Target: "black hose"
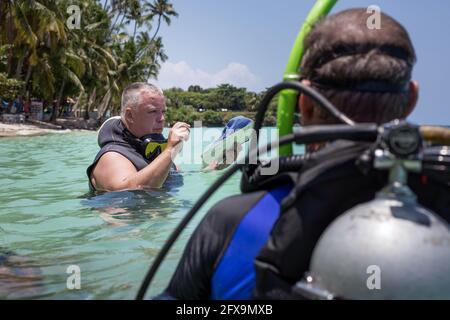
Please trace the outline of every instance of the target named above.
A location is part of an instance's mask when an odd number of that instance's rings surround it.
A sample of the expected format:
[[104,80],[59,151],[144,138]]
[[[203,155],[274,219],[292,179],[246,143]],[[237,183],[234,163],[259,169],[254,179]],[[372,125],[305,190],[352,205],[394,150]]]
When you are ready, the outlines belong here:
[[[218,179],[213,183],[188,212],[170,236],[155,259],[144,280],[140,288],[136,297],[137,300],[142,300],[161,263],[178,237],[197,212],[217,189],[236,172],[253,158],[259,154],[268,152],[274,148],[294,141],[299,144],[303,144],[307,142],[313,142],[312,138],[321,140],[325,138],[331,138],[332,140],[341,139],[346,139],[358,141],[375,141],[377,136],[378,130],[375,124],[361,125],[350,127],[346,125],[322,126],[319,128],[305,128],[295,131],[294,133],[280,138],[278,142],[276,141],[251,152],[246,157],[244,163],[234,164]],[[333,133],[334,137],[330,137]]]
[[[243,164],[235,164],[229,169],[218,179],[214,182],[189,211],[170,236],[155,259],[144,280],[140,288],[136,297],[137,300],[142,300],[156,273],[160,265],[174,243],[186,226],[211,195],[227,180],[236,172],[254,157],[257,157],[260,152],[266,153],[275,147],[289,143],[295,140],[298,144],[302,140],[301,136],[307,137],[308,133],[297,133],[296,135],[292,134],[280,138],[279,142],[268,144],[263,148],[257,149],[258,143],[256,143],[256,149],[248,153]],[[261,128],[263,119],[272,98],[280,91],[286,89],[293,89],[304,94],[312,99],[338,120],[350,126],[354,126],[354,122],[338,110],[322,95],[310,87],[294,81],[287,81],[278,84],[270,88],[260,104],[255,120],[254,130],[256,130],[256,142],[258,142],[259,131]]]
[[[329,100],[316,90],[297,81],[283,81],[269,88],[259,106],[255,119],[254,129],[256,134],[252,139],[250,145],[253,149],[257,148],[259,140],[259,132],[262,127],[263,121],[269,105],[274,96],[282,90],[291,89],[295,90],[302,94],[304,94],[309,97],[325,110],[339,121],[350,126],[354,126],[356,124],[344,114],[337,109]],[[253,175],[255,168],[256,170],[257,165],[248,165],[245,170],[246,174]]]
[[[341,139],[346,140],[370,142],[374,142],[378,136],[378,125],[369,123],[367,124],[355,124],[354,126],[342,125],[328,125],[294,128],[295,143],[300,144],[315,143],[327,141],[332,141]],[[294,171],[298,171],[304,162],[304,157],[299,155],[291,156],[280,157],[276,160],[279,161],[279,172]],[[248,182],[251,184],[258,184],[258,182],[263,181],[266,177],[260,175],[263,168],[267,166],[271,166],[271,160],[266,164],[257,166],[253,172],[248,177]],[[301,142],[297,140],[301,138]]]
[[142,300],[156,273],[160,265],[172,246],[173,244],[184,229],[197,212],[209,198],[217,189],[246,163],[252,158],[257,156],[258,153],[263,152],[263,153],[268,152],[273,148],[294,141],[294,135],[291,134],[284,137],[280,138],[279,142],[270,143],[265,146],[265,149],[261,148],[247,155],[244,164],[234,164],[218,179],[214,182],[189,211],[172,233],[156,257],[143,282],[136,297],[136,300]]
[[378,124],[367,123],[365,124],[356,124],[352,126],[344,125],[320,125],[297,128],[294,129],[295,141],[298,144],[318,143],[326,141],[343,140],[359,141],[372,142],[376,140],[378,136]]

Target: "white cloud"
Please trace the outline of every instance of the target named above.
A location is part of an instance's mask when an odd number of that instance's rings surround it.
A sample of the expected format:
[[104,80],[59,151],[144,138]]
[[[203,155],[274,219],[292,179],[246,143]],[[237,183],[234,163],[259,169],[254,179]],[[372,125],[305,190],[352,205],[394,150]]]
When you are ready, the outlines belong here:
[[156,84],[165,89],[173,87],[179,87],[186,89],[191,85],[199,85],[204,88],[214,87],[220,84],[229,83],[239,87],[246,87],[247,89],[257,91],[261,89],[261,80],[255,75],[254,75],[246,65],[234,62],[230,63],[223,69],[215,73],[210,73],[201,69],[191,67],[186,61],[181,61],[176,63],[167,62],[162,65]]

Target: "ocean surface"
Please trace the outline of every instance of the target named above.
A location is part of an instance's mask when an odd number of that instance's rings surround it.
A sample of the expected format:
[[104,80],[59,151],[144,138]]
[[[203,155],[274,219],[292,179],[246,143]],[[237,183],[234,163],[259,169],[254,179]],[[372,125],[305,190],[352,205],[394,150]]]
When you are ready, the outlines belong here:
[[[0,299],[28,298],[39,299],[133,299],[154,257],[184,215],[207,188],[221,175],[223,171],[201,172],[200,154],[222,131],[218,128],[194,128],[191,132],[191,138],[176,161],[182,172],[171,177],[162,189],[104,193],[95,195],[89,192],[87,177],[85,172],[99,149],[96,132],[77,132],[31,137],[0,138]],[[163,264],[149,292],[148,297],[160,293],[166,286],[176,266],[191,233],[209,208],[220,199],[239,192],[240,174],[235,174],[212,197],[183,232]],[[267,128],[266,142],[273,135],[273,128]],[[80,274],[79,288],[73,276]]]

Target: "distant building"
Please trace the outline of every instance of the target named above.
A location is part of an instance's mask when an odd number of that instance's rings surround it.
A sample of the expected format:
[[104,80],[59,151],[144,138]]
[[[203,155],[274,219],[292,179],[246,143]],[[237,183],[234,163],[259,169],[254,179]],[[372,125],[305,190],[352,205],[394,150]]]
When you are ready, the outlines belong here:
[[43,102],[39,100],[33,99],[31,101],[30,111],[30,115],[31,119],[42,121],[44,116],[44,113]]

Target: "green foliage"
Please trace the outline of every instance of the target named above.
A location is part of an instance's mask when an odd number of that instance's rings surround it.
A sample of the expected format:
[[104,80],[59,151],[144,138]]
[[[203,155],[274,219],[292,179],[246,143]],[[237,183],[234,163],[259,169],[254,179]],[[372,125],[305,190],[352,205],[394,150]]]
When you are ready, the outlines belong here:
[[[231,118],[238,116],[244,116],[250,119],[255,120],[256,112],[241,111],[237,112],[231,111],[225,112],[221,112],[209,110],[204,112],[198,112],[191,106],[186,106],[178,109],[168,108],[166,115],[166,121],[167,125],[172,126],[176,122],[180,121],[188,123],[191,125],[194,125],[194,121],[202,121],[203,126],[223,127]],[[264,124],[266,126],[274,126],[276,123],[276,118],[273,114],[269,114],[265,117]]]
[[[170,125],[177,121],[189,122],[192,126],[194,120],[203,120],[203,125],[210,126],[223,126],[232,118],[239,115],[254,119],[257,110],[261,101],[265,95],[266,91],[258,93],[248,91],[244,88],[237,88],[229,84],[222,84],[215,88],[202,88],[197,85],[189,86],[187,92],[180,88],[173,88],[165,90],[166,102],[168,109],[166,119]],[[275,125],[276,121],[276,110],[279,96],[275,96],[271,102],[268,110],[266,114],[264,125]],[[207,110],[203,112],[198,112],[200,107]],[[226,109],[226,112],[222,112],[221,109]]]
[[15,79],[7,78],[6,74],[4,73],[0,73],[0,97],[4,99],[12,99],[16,98],[19,94],[20,91],[23,86],[23,82]]
[[8,54],[7,50],[12,46],[7,45],[4,45],[0,46],[0,66],[5,65],[6,65],[8,56]]
[[176,108],[168,108],[167,112],[166,113],[166,123],[172,125],[176,122],[180,122],[178,121],[189,123],[193,125],[194,121],[201,120],[200,116],[195,110],[192,106],[182,106],[184,107]]
[[220,113],[213,111],[209,110],[203,113],[203,120],[204,122],[214,126],[215,125],[219,126],[223,124],[223,119]]
[[222,84],[212,91],[213,97],[217,104],[217,108],[224,108],[234,110],[243,110],[245,107],[245,102],[246,88],[237,88],[230,84]]
[[191,85],[189,86],[187,91],[192,92],[203,92],[203,89],[198,85]]
[[[85,108],[86,113],[96,106],[103,115],[110,108],[117,115],[120,104],[120,98],[123,88],[131,82],[144,81],[157,76],[160,69],[160,63],[167,59],[162,40],[158,34],[161,24],[170,24],[172,18],[178,16],[171,3],[166,0],[103,0],[57,0],[18,0],[16,1],[0,1],[0,72],[6,73],[6,78],[15,78],[18,82],[2,82],[3,90],[24,94],[28,92],[30,96],[50,100],[61,100],[65,97],[71,96],[87,103],[76,105]],[[70,4],[77,4],[81,10],[81,29],[69,29],[66,24],[69,15],[66,11]],[[132,25],[132,33],[127,25]],[[22,87],[17,90],[20,82]]]
[[[82,110],[86,116],[95,107],[101,116],[110,110],[113,115],[119,113],[121,93],[130,82],[143,81],[157,77],[161,65],[167,58],[159,31],[162,24],[170,25],[171,19],[178,16],[169,0],[76,0],[18,0],[14,1],[0,1],[0,97],[11,99],[27,93],[32,97],[61,102],[68,96],[79,100],[75,107]],[[244,88],[239,88],[229,84],[222,84],[214,88],[203,88],[194,83],[186,90],[174,88],[165,91],[168,109],[165,120],[170,124],[179,121],[191,123],[201,119],[205,125],[223,125],[232,117],[240,114],[253,118],[264,93],[249,92]],[[70,4],[79,4],[82,13],[80,30],[67,28],[66,22],[69,16],[66,11]],[[271,103],[267,119],[273,120],[275,116],[276,100]],[[198,112],[202,107],[206,112]],[[228,112],[221,111],[226,108]]]
[[244,88],[237,88],[230,84],[222,84],[215,88],[204,89],[197,85],[190,85],[187,91],[177,88],[165,90],[165,94],[167,98],[167,105],[172,108],[178,108],[184,105],[190,105],[197,109],[201,107],[207,110],[220,111],[223,109],[234,111],[255,111],[260,100],[259,98],[259,94],[253,92],[249,92]]

